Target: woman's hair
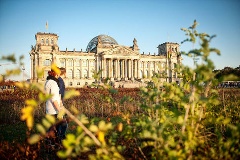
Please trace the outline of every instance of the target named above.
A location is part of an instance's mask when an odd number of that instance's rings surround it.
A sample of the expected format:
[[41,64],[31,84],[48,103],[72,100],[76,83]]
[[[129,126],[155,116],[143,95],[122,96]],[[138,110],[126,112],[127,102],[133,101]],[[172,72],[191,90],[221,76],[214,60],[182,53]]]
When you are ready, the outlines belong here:
[[55,77],[57,75],[56,72],[52,71],[54,70],[49,70],[51,71],[48,71],[48,75],[51,76]]

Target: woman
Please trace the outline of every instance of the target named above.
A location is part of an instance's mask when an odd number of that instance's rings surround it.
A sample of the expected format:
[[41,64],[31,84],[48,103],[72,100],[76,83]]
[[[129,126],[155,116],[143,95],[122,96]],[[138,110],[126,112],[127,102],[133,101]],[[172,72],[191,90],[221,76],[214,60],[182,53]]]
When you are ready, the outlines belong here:
[[46,114],[49,114],[55,116],[56,118],[61,109],[61,98],[59,94],[58,77],[60,76],[54,71],[52,70],[48,72],[48,75],[47,80],[45,84],[45,92],[52,95],[52,97],[46,101]]
[[[47,100],[46,103],[46,114],[48,114],[53,116],[58,119],[58,115],[61,109],[61,97],[59,93],[59,89],[58,80],[59,75],[53,70],[52,70],[48,72],[48,75],[47,80],[44,87],[46,93],[52,95],[52,97]],[[56,143],[60,144],[59,134],[59,130],[60,126],[58,122],[57,124],[49,128],[48,133],[47,145],[55,146]]]

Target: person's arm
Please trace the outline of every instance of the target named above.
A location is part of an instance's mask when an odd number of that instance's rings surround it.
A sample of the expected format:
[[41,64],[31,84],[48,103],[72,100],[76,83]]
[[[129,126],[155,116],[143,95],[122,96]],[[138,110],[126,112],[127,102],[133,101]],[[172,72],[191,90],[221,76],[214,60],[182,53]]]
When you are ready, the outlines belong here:
[[53,102],[54,106],[58,111],[59,113],[61,109],[60,107],[57,100],[56,100],[54,101]]
[[59,94],[60,98],[60,107],[63,107],[63,102],[61,94]]
[[59,113],[61,109],[60,105],[61,101],[60,103],[61,99],[60,101],[61,98],[59,96],[59,89],[57,83],[53,85],[51,89],[52,95],[53,95],[52,100],[52,102],[54,106],[57,110]]

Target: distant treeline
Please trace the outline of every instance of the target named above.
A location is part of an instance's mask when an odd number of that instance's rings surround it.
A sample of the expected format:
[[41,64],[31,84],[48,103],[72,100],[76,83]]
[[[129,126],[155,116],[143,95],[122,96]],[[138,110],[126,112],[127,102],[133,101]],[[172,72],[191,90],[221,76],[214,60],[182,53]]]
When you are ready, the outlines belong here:
[[219,79],[225,76],[228,76],[233,75],[237,77],[232,78],[234,77],[229,77],[226,79],[224,80],[227,81],[234,81],[232,80],[239,81],[240,79],[240,66],[236,68],[226,67],[224,69],[220,70],[214,70],[214,73],[216,73],[215,78]]

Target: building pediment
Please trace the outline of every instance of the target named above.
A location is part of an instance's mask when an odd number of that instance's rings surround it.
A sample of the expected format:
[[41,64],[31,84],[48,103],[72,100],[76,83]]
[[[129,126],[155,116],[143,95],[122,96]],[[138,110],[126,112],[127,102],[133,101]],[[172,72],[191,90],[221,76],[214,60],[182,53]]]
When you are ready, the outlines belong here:
[[135,51],[132,50],[132,48],[123,46],[117,46],[114,48],[112,48],[108,50],[103,52],[102,54],[106,55],[110,55],[123,56],[134,56],[139,55],[139,53]]

